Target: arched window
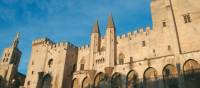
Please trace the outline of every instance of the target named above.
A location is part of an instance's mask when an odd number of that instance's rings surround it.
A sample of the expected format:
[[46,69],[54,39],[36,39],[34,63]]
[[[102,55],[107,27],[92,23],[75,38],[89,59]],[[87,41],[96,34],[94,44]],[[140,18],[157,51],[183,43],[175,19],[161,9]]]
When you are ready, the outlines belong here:
[[50,59],[48,62],[48,66],[51,67],[52,67],[53,63],[53,59]]
[[125,57],[123,53],[120,53],[119,56],[119,62],[120,66],[122,64],[124,64],[124,59]]
[[127,74],[127,88],[139,88],[139,81],[138,74],[134,71],[133,70],[131,71]]
[[177,71],[175,66],[170,64],[168,65],[166,65],[163,70],[163,75],[164,81],[163,79],[164,83],[165,88],[178,88],[178,81],[176,75],[177,75]]
[[200,78],[200,64],[196,61],[191,59],[187,61],[186,61],[183,66],[185,81],[186,87],[189,88],[199,88],[200,86],[200,82],[199,84]]
[[158,83],[157,76],[157,72],[154,68],[150,67],[149,68],[148,67],[144,73],[144,80],[145,88],[159,88]]
[[52,84],[51,83],[52,79],[50,74],[48,74],[44,76],[42,80],[42,88],[52,88]]
[[122,88],[122,77],[120,73],[116,73],[112,76],[111,83],[111,88]]
[[81,59],[80,64],[80,70],[84,70],[85,68],[85,59],[83,59],[85,58]]

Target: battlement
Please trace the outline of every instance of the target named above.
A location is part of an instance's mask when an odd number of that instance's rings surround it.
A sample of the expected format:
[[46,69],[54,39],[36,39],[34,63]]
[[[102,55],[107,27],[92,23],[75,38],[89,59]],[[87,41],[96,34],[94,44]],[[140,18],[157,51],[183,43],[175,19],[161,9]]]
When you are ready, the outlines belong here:
[[149,35],[151,32],[150,27],[146,27],[144,31],[144,28],[141,28],[136,30],[132,32],[128,32],[127,34],[123,34],[119,36],[117,36],[117,40],[126,39],[130,38],[128,39],[132,38],[133,38],[133,39],[138,37],[139,36],[144,36],[144,37]]
[[77,48],[76,46],[69,42],[62,42],[56,43],[51,40],[50,39],[45,37],[46,38],[40,38],[36,40],[33,41],[32,44],[33,45],[45,44],[50,46],[52,48],[60,47],[64,47]]
[[45,44],[51,45],[55,44],[53,41],[48,38],[44,37],[45,38],[40,38],[36,40],[35,39],[32,43],[32,45]]
[[86,50],[90,48],[90,45],[84,45],[80,47],[79,46],[79,50]]
[[60,43],[55,43],[57,44],[53,45],[54,48],[59,47],[64,47],[73,48],[77,48],[75,45],[69,42],[58,42]]

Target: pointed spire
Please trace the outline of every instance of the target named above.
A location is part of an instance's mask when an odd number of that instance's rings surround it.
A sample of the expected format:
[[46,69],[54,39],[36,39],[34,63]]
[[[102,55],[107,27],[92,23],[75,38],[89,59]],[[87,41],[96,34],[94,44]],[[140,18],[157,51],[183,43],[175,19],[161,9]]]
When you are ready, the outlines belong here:
[[99,33],[99,30],[98,19],[93,27],[93,29],[92,33]]
[[16,36],[13,42],[13,47],[17,47],[19,42],[19,32],[17,32]]
[[108,21],[107,28],[115,28],[115,27],[112,15],[111,14],[108,18]]

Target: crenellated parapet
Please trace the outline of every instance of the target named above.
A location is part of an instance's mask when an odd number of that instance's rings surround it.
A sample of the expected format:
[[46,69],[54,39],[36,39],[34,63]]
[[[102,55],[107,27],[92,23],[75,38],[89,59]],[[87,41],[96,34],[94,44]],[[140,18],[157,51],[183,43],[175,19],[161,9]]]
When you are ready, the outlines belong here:
[[77,48],[75,45],[69,42],[58,42],[60,43],[56,43],[54,46],[56,47],[54,48],[59,47],[64,47],[73,48]]
[[89,50],[90,49],[90,45],[84,45],[80,47],[79,48],[80,51]]
[[121,36],[117,36],[117,40],[121,40],[132,39],[130,40],[134,39],[133,40],[139,37],[147,37],[151,32],[151,31],[150,27],[146,27],[145,29],[143,28],[138,29],[132,32],[128,32],[127,34],[122,34]]
[[55,43],[51,40],[49,38],[43,37],[45,38],[40,38],[36,40],[35,39],[32,43],[33,47],[35,45],[45,44],[50,45],[54,45]]
[[77,48],[75,45],[69,42],[60,42],[56,43],[51,40],[50,39],[45,37],[46,38],[41,38],[33,41],[32,44],[33,46],[42,44],[46,45],[51,48],[65,47],[68,48]]

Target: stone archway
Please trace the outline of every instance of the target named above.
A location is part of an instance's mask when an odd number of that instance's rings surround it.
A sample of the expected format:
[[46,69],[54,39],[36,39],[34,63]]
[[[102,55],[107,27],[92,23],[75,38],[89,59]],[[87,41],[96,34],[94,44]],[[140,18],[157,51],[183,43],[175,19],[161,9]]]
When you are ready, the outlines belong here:
[[178,81],[177,76],[178,78],[177,73],[177,71],[175,66],[170,64],[169,64],[165,66],[163,70],[163,79],[165,88],[179,88],[178,85]]
[[75,78],[73,81],[72,87],[73,86],[72,88],[79,88],[79,84],[78,79]]
[[157,72],[154,68],[150,67],[149,68],[148,67],[144,73],[144,87],[147,88],[159,88],[158,83],[157,76]]
[[51,85],[52,78],[50,74],[48,74],[44,76],[42,80],[42,88],[52,88],[52,83]]
[[122,88],[122,75],[119,73],[114,73],[111,80],[111,88]]
[[184,75],[186,87],[189,88],[200,88],[200,82],[199,84],[200,80],[200,64],[196,61],[192,59],[188,60],[184,63],[183,68]]
[[90,79],[87,77],[85,77],[82,83],[82,88],[90,88]]
[[3,88],[3,78],[0,74],[0,88]]
[[101,72],[97,74],[94,81],[95,88],[108,88],[109,84],[108,86],[108,82],[105,74]]
[[127,88],[139,88],[139,80],[137,72],[133,70],[131,70],[127,75]]

